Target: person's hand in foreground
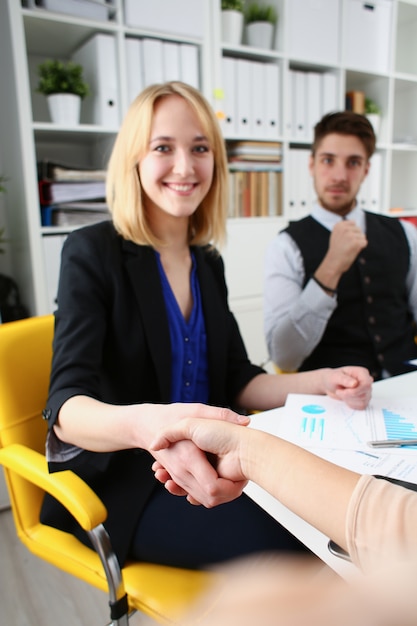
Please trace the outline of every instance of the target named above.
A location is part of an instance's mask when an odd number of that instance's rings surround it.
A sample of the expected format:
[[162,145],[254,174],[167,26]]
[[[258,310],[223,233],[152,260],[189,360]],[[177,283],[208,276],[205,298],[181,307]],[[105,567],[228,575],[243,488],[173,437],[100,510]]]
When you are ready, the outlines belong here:
[[[348,506],[360,475],[322,459],[306,450],[271,434],[255,429],[242,427],[225,421],[193,419],[185,419],[161,431],[151,445],[151,449],[156,450],[168,449],[182,440],[191,440],[196,446],[210,455],[214,455],[213,464],[219,476],[237,485],[243,484],[247,480],[251,480],[263,488],[288,508],[332,539],[343,548],[347,550],[347,540],[345,530]],[[199,504],[200,500],[193,497],[185,490],[181,489],[166,467],[154,462],[153,467],[156,478],[165,485],[168,491],[175,495],[186,495],[189,502],[193,504]]]

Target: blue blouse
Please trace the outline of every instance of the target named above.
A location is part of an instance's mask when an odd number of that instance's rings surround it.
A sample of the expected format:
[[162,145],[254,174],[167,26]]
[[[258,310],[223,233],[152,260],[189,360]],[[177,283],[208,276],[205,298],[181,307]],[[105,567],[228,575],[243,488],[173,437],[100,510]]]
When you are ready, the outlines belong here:
[[160,254],[156,252],[158,265],[166,307],[170,332],[171,346],[171,402],[196,402],[207,403],[209,396],[208,364],[207,355],[207,339],[195,258],[192,252],[191,288],[193,301],[192,311],[188,321],[185,320],[167,278],[160,259]]

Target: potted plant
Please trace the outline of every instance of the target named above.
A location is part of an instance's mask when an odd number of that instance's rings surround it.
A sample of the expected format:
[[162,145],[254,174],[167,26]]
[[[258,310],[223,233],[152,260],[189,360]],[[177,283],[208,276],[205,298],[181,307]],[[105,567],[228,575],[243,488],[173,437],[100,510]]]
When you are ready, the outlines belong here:
[[246,27],[245,29],[246,41],[250,46],[269,49],[273,47],[273,41],[274,31],[278,16],[275,6],[263,4],[259,2],[251,2],[246,9],[244,15]]
[[56,123],[67,125],[73,125],[79,123],[81,100],[87,96],[89,92],[89,87],[83,77],[83,70],[82,66],[71,61],[66,62],[48,59],[38,66],[39,81],[37,91],[45,95],[48,100],[48,105],[52,121]]
[[221,0],[221,15],[222,37],[222,41],[234,45],[241,45],[242,40],[244,21],[244,5],[243,0]]
[[365,115],[373,127],[376,136],[378,134],[380,129],[381,115],[381,109],[379,105],[375,101],[370,98],[366,97],[365,100]]

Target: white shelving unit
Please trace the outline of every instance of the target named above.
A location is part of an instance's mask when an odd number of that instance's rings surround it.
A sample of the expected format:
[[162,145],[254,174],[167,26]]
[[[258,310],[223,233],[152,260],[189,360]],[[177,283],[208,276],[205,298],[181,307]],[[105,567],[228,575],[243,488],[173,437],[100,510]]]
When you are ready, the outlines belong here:
[[[56,262],[45,258],[45,240],[56,235],[64,239],[66,230],[41,226],[38,196],[36,160],[47,158],[86,166],[105,167],[116,129],[86,123],[74,128],[57,127],[50,123],[44,98],[36,92],[36,66],[45,58],[69,59],[79,45],[97,32],[115,37],[120,117],[127,110],[128,94],[125,39],[146,37],[199,46],[200,88],[219,113],[224,113],[230,85],[224,75],[224,58],[245,60],[279,67],[277,124],[270,134],[241,131],[230,133],[223,122],[225,139],[281,140],[283,148],[283,215],[279,217],[237,218],[228,221],[228,243],[224,252],[231,305],[236,313],[252,359],[260,363],[267,358],[262,327],[262,269],[265,246],[290,219],[299,217],[291,198],[291,164],[298,152],[305,157],[311,138],[311,129],[301,138],[296,137],[291,126],[297,101],[293,94],[292,72],[306,72],[334,77],[334,110],[344,108],[346,90],[361,90],[378,102],[383,110],[377,149],[381,162],[378,210],[386,213],[393,207],[417,214],[417,54],[417,0],[377,0],[367,3],[367,37],[358,37],[356,29],[352,48],[351,22],[362,13],[364,4],[358,0],[270,0],[275,5],[279,16],[273,50],[251,48],[246,45],[232,46],[222,41],[220,0],[198,0],[202,29],[198,36],[161,31],[156,22],[155,28],[126,25],[125,0],[114,0],[110,3],[112,18],[106,21],[96,21],[37,8],[22,7],[19,0],[3,0],[0,24],[0,71],[2,76],[0,134],[3,173],[9,177],[5,198],[13,267],[24,301],[33,315],[48,313],[53,309],[47,278]],[[299,165],[298,178],[308,174]],[[378,49],[381,31],[383,35],[383,47]],[[181,0],[182,11],[190,0]],[[159,5],[173,0],[156,0]],[[300,209],[308,212],[308,202]],[[36,0],[26,0],[32,7]]]

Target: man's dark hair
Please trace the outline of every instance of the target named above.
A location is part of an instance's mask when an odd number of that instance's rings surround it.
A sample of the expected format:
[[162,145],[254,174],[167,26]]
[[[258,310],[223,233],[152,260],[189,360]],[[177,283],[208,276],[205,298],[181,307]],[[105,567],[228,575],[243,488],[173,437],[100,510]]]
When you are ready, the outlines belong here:
[[372,126],[368,119],[363,115],[349,111],[335,112],[326,114],[316,125],[314,129],[314,139],[312,149],[313,157],[318,147],[318,146],[325,137],[330,134],[353,135],[357,137],[362,143],[369,159],[375,151],[376,141],[376,137]]

